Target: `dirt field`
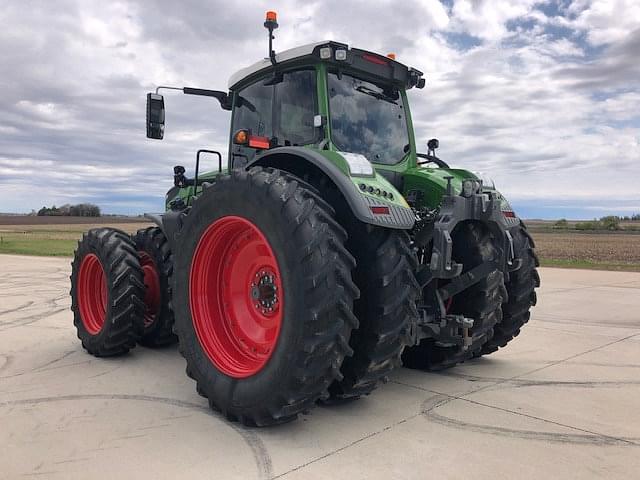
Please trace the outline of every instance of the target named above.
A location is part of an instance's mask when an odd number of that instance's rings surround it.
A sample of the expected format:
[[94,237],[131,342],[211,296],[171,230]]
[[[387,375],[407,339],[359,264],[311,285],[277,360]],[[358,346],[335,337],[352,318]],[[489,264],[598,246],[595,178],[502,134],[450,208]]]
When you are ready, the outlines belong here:
[[634,234],[594,234],[573,232],[553,233],[534,232],[533,237],[535,241],[538,253],[543,263],[550,266],[593,267],[612,269],[640,271],[640,235]]

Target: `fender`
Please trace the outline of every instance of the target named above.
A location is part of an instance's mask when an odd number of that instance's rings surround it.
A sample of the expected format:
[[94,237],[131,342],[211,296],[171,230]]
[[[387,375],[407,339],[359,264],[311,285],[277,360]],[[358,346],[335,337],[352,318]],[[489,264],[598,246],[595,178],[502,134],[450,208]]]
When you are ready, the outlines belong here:
[[[331,161],[319,153],[304,147],[278,147],[261,152],[248,164],[244,168],[248,169],[254,166],[267,166],[288,170],[282,163],[282,157],[297,157],[298,161],[309,163],[321,171],[334,183],[345,199],[355,217],[360,221],[365,223],[388,228],[399,229],[411,229],[415,221],[415,215],[411,209],[382,199],[362,194],[352,179],[341,170]],[[389,214],[372,214],[372,206],[383,206],[389,208]],[[398,192],[393,192],[400,198],[402,194]],[[293,170],[291,173],[296,174]]]
[[145,213],[144,217],[150,220],[162,230],[169,243],[171,251],[175,252],[179,248],[178,241],[178,234],[182,226],[182,222],[184,217],[184,213],[179,211],[173,211],[169,210],[163,213]]

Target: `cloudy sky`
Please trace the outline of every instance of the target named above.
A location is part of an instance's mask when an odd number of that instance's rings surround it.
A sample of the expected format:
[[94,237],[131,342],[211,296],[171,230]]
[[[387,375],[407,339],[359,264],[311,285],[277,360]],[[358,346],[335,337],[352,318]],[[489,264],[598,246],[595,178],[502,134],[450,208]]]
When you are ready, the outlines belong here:
[[276,32],[276,51],[328,38],[382,53],[396,52],[398,60],[426,72],[427,88],[410,92],[417,137],[425,150],[428,137],[440,138],[440,156],[453,164],[489,174],[524,217],[581,218],[640,212],[640,0],[535,2],[531,1],[342,0],[246,2],[210,1],[0,1],[0,212],[26,212],[47,205],[91,201],[110,213],[135,213],[161,210],[163,195],[172,183],[172,165],[183,164],[191,171],[197,147],[226,150],[229,116],[214,100],[177,94],[166,94],[167,129],[164,142],[145,139],[145,94],[159,84],[224,89],[232,72],[265,56],[267,36],[262,24],[266,9],[278,11],[280,27]]

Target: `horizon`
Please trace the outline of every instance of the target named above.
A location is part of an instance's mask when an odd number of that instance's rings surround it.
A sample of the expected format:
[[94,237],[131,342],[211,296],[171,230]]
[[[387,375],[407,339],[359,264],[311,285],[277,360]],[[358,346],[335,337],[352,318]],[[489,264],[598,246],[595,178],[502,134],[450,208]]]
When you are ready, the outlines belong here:
[[[547,209],[534,206],[523,206],[510,201],[519,217],[526,221],[555,221],[564,219],[570,222],[575,222],[597,220],[606,216],[629,217],[640,213],[640,210],[636,211],[624,211],[617,213],[610,211],[601,211],[590,216],[578,216],[582,213],[574,213],[576,212],[583,212],[587,210],[573,207],[556,207],[564,212],[575,212],[568,215],[550,216],[549,213],[555,207],[547,207]],[[139,212],[119,211],[121,212],[106,211],[99,205],[101,212],[101,216],[106,216],[141,217],[146,213],[158,213],[163,211],[161,210]],[[27,212],[23,211],[13,212],[5,211],[7,212],[0,212],[0,216],[27,216],[32,215],[32,211]],[[59,205],[49,204],[42,207],[51,207],[56,206],[61,207],[64,205]],[[541,212],[539,217],[534,212]],[[33,209],[36,213],[38,209]],[[86,202],[77,202],[80,203],[88,203]],[[589,210],[590,211],[595,212],[595,210]]]

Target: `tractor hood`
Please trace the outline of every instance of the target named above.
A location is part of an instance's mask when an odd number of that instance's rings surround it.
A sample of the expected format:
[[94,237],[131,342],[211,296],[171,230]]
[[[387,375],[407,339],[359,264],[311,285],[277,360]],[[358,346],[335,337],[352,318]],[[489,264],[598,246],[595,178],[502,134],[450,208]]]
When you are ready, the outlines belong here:
[[470,171],[462,169],[440,168],[432,168],[419,166],[407,170],[404,175],[404,191],[405,195],[412,190],[416,190],[424,192],[420,206],[425,206],[431,208],[435,208],[440,205],[442,196],[446,193],[448,181],[447,177],[453,177],[450,179],[452,188],[453,194],[460,194],[462,190],[462,182],[467,179],[478,180],[478,177]]
[[[463,184],[464,180],[469,179],[480,180],[478,175],[470,171],[462,169],[444,168],[432,168],[420,166],[407,170],[404,175],[404,192],[405,196],[412,190],[416,190],[424,192],[419,206],[434,209],[440,205],[442,197],[446,192],[448,181],[447,177],[452,177],[450,180],[453,194],[458,195],[462,192]],[[502,211],[505,212],[505,216],[513,215],[513,210],[506,198],[496,189],[494,185],[485,185],[482,191],[493,192],[500,201]]]

